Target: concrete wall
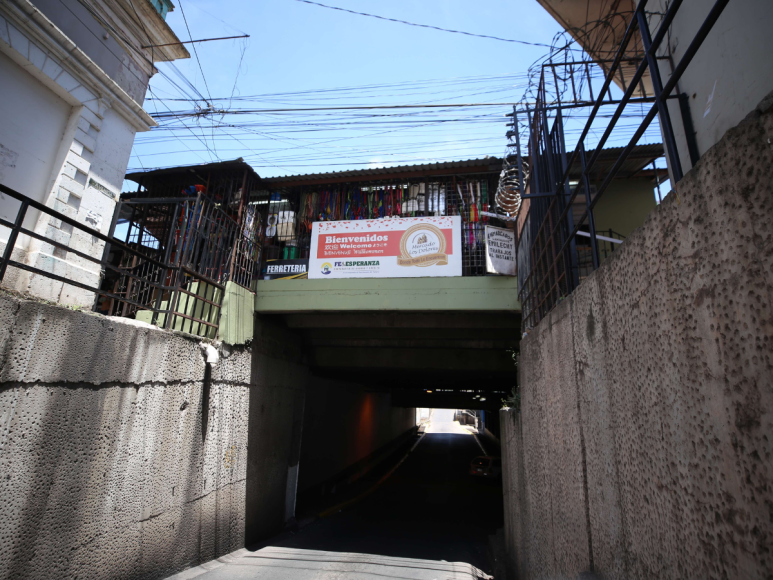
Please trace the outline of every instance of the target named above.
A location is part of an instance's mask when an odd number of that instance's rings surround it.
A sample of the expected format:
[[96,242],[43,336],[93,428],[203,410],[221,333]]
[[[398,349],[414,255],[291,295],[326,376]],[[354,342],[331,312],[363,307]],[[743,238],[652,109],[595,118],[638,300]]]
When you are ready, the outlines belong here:
[[251,358],[250,349],[228,349],[208,371],[198,340],[113,319],[0,295],[0,498],[0,578],[159,578],[244,546],[248,460]]
[[387,445],[414,427],[416,423],[415,408],[393,407],[390,393],[374,392],[362,386],[315,378],[307,391],[299,474],[298,491],[303,491],[323,482]]
[[247,469],[247,502],[246,511],[247,523],[246,540],[248,544],[265,538],[279,531],[284,523],[294,516],[295,497],[301,442],[304,407],[304,395],[309,376],[303,360],[302,343],[298,336],[264,318],[256,317],[253,341],[253,369],[252,384],[261,387],[254,389],[249,404],[249,431],[248,442],[250,453]]
[[770,547],[773,536],[773,366],[769,355],[773,341],[773,200],[771,184],[773,112],[762,105],[714,145],[678,186],[679,199],[672,193],[603,265],[522,340],[520,357],[521,413],[502,412],[508,544],[521,578],[575,578],[582,571],[593,570],[603,578],[769,578],[773,572]]

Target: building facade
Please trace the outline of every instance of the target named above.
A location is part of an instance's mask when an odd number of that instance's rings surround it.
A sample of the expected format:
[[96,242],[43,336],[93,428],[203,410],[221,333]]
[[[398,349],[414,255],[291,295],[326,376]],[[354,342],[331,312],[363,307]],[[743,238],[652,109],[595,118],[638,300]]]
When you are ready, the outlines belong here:
[[[0,125],[0,183],[106,234],[121,187],[136,133],[150,130],[157,123],[141,108],[150,79],[155,72],[154,62],[190,57],[163,18],[172,7],[171,2],[142,0],[10,0],[0,4]],[[15,243],[13,259],[61,277],[95,286],[99,284],[100,266],[64,249],[23,235]],[[57,302],[85,306],[93,304],[94,294],[71,285],[10,267],[2,286]],[[103,243],[32,209],[24,219],[24,227],[89,256],[101,257]],[[0,193],[0,218],[13,223],[20,202]],[[4,250],[10,230],[0,225],[0,249]]]

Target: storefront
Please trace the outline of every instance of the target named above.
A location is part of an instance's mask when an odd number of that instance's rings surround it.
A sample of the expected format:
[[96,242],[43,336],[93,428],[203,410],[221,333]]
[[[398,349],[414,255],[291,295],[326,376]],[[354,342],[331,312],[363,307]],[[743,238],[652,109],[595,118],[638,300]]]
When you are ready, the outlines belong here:
[[[494,198],[502,161],[496,157],[469,161],[262,179],[263,190],[252,194],[250,204],[259,207],[265,226],[260,279],[293,278],[475,276],[486,275],[486,226],[506,229],[508,224],[497,217]],[[404,237],[409,230],[413,233],[413,250],[406,247]],[[423,248],[415,244],[423,240]]]

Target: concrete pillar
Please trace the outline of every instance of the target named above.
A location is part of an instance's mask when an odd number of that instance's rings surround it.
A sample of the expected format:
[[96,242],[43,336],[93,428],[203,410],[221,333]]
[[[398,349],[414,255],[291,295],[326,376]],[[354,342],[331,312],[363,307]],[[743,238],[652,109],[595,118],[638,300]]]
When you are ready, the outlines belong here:
[[252,378],[249,407],[248,457],[246,503],[246,545],[254,543],[280,531],[286,520],[294,514],[295,489],[297,481],[305,391],[309,375],[302,356],[302,345],[300,337],[260,316],[256,316],[253,346]]

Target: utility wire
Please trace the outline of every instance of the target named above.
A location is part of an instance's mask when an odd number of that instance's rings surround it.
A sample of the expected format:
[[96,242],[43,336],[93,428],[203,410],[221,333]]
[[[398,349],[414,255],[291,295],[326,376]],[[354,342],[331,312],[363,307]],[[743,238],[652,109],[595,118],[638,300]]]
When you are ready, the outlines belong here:
[[432,25],[414,23],[402,20],[371,14],[359,12],[347,9],[323,4],[309,0],[296,0],[296,1],[308,4],[349,13],[407,25],[437,30],[440,31],[475,37],[484,38],[513,43],[551,48],[551,45],[512,39],[508,39],[494,36],[478,34],[462,31],[443,28]]
[[[192,46],[200,69],[205,86],[207,90],[207,94],[211,101],[211,95],[208,86],[199,57],[197,53],[195,42]],[[185,13],[183,9],[182,2],[178,2],[186,27],[190,40],[193,41],[192,35],[188,25],[187,19]]]
[[510,107],[518,103],[508,102],[501,102],[499,103],[476,103],[442,104],[398,105],[357,106],[302,108],[262,109],[240,109],[226,110],[222,109],[190,112],[186,111],[152,114],[154,118],[184,117],[201,116],[212,114],[254,114],[288,112],[297,113],[316,111],[338,111],[361,110],[402,109],[450,108],[489,107]]
[[[202,77],[209,99],[207,102],[208,107],[211,107],[211,93],[206,80],[201,62],[197,52],[196,44],[192,42],[192,45],[195,57],[202,75]],[[192,35],[185,14],[181,1],[178,2],[190,40],[193,41]],[[212,140],[212,144],[216,154],[217,149],[214,136],[214,129],[213,127],[211,136]]]

